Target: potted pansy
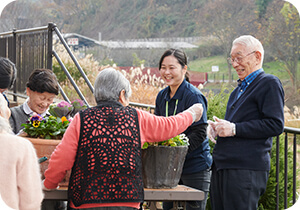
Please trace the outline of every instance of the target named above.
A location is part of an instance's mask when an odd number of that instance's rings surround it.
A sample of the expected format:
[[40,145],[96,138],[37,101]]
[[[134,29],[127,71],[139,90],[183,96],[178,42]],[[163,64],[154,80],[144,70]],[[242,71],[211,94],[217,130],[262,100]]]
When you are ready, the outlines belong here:
[[160,142],[150,143],[146,142],[143,146],[142,151],[142,167],[144,187],[147,188],[173,188],[177,186],[182,172],[183,166],[188,149],[189,141],[188,137],[183,133],[165,141]]
[[[22,124],[24,127],[23,131],[27,133],[27,138],[34,146],[39,160],[44,159],[42,160],[46,160],[42,163],[40,165],[41,174],[44,175],[44,173],[48,167],[50,157],[52,153],[55,149],[57,145],[61,142],[61,139],[67,128],[70,122],[64,115],[62,118],[51,116],[43,118],[43,117],[37,114],[33,114],[35,115],[31,116],[26,124]],[[59,185],[62,186],[68,186],[69,179],[70,175],[70,171],[68,171],[66,176]]]
[[[61,103],[50,105],[49,110],[50,116],[44,117],[38,114],[35,114],[30,117],[26,123],[22,124],[24,127],[23,131],[27,134],[26,138],[31,141],[35,148],[37,153],[38,158],[42,159],[43,157],[46,161],[40,164],[41,171],[42,175],[48,167],[50,157],[52,153],[60,142],[65,132],[71,121],[70,114],[73,110],[73,106],[65,101],[59,102]],[[63,186],[67,186],[70,174],[69,170],[64,180],[58,185]]]
[[35,114],[31,116],[27,122],[21,125],[24,126],[23,132],[27,133],[27,136],[32,138],[49,139],[61,139],[67,128],[70,122],[64,115],[62,118],[51,116],[43,118],[40,114]]

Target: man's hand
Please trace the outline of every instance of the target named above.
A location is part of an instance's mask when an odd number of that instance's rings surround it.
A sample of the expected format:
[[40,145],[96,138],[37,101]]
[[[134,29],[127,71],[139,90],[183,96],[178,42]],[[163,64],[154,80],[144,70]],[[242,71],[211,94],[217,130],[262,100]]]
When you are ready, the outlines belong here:
[[230,122],[226,120],[220,119],[214,116],[215,124],[215,130],[218,136],[222,137],[226,137],[233,136],[236,134],[235,131],[235,124]]
[[214,139],[218,136],[217,135],[215,128],[215,122],[214,122],[210,120],[206,121],[208,122],[207,133],[208,138],[214,143],[216,144],[216,140]]

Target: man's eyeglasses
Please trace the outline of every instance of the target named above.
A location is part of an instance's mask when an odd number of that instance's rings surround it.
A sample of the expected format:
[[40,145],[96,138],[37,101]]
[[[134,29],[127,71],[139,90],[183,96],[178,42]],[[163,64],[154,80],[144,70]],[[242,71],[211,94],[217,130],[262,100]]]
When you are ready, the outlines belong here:
[[229,57],[228,60],[230,64],[234,64],[232,63],[237,62],[239,65],[243,60],[244,58],[256,52],[257,51],[253,51],[247,54],[248,55],[233,58]]

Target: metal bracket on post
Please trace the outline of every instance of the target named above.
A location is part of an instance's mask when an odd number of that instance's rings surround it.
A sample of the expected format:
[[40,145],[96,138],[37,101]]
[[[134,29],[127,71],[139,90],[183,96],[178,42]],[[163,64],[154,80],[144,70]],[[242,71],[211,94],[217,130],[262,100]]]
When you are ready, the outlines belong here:
[[53,23],[48,23],[48,44],[47,61],[47,68],[52,70],[52,61],[53,53],[52,55],[53,49],[53,33],[54,27],[55,27],[57,26]]
[[93,94],[94,92],[94,88],[92,84],[90,82],[88,78],[83,70],[79,64],[79,63],[71,51],[71,50],[65,40],[60,32],[56,26],[54,26],[54,30],[56,33],[56,34],[67,51],[74,63],[81,74],[83,78],[87,84]]
[[73,79],[69,72],[62,61],[58,55],[54,50],[53,52],[52,52],[54,56],[62,68],[62,69],[65,73],[77,93],[87,106],[89,108],[90,106],[83,95]]
[[[16,36],[16,29],[13,29],[13,33],[12,31],[13,37],[13,49],[12,58],[12,62],[16,65],[17,65],[16,60],[16,56],[17,58],[16,53],[17,53],[16,44],[17,39]],[[13,91],[14,93],[13,97],[13,101],[17,102],[17,96],[15,94],[17,93],[16,82],[15,80],[15,83],[13,87]]]

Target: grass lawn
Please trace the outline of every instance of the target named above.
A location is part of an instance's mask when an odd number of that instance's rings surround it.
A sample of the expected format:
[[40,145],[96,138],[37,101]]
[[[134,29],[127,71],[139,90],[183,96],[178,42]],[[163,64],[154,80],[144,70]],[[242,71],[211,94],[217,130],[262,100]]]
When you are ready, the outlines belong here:
[[[225,79],[228,79],[228,69],[227,65],[226,60],[223,56],[212,56],[214,57],[210,57],[199,59],[201,60],[190,61],[188,66],[190,71],[208,72],[209,74],[209,78],[223,79],[223,74]],[[265,72],[276,76],[282,80],[286,80],[290,79],[288,74],[284,69],[281,63],[277,61],[273,61],[273,62],[264,63],[263,67]],[[211,71],[212,67],[213,66],[219,66],[219,72],[214,73]],[[232,72],[233,78],[234,80],[238,79],[234,69],[232,67]],[[299,64],[300,66],[300,61]]]
[[[226,59],[222,56],[214,56],[210,57],[199,59],[201,60],[190,61],[188,66],[188,70],[195,71],[204,72],[208,72],[208,78],[209,82],[203,87],[206,89],[220,89],[220,85],[224,85],[230,89],[232,89],[237,86],[236,81],[238,78],[236,73],[234,69],[231,69],[232,75],[232,83],[227,83],[228,77],[228,71]],[[285,92],[285,104],[290,108],[296,105],[299,106],[300,102],[300,95],[297,93],[295,93],[288,73],[284,69],[283,64],[277,61],[268,62],[264,63],[263,67],[265,72],[277,76],[281,81],[283,85]],[[211,72],[212,66],[219,66],[219,72]],[[300,83],[300,73],[298,69],[298,78],[298,83]],[[300,61],[298,65],[300,67]]]

